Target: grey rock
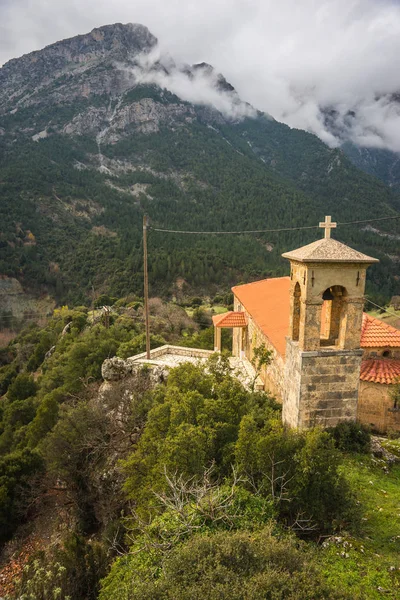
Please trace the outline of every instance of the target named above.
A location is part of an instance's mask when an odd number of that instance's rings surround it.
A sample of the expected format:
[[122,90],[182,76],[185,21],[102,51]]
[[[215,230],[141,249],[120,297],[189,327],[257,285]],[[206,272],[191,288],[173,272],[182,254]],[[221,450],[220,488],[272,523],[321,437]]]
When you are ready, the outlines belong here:
[[389,465],[395,463],[400,462],[400,459],[395,455],[388,451],[382,444],[379,438],[375,436],[371,436],[371,452],[376,458],[380,458],[386,461]]
[[[112,66],[114,62],[134,63],[135,57],[144,52],[148,52],[157,44],[157,40],[144,25],[136,24],[122,24],[118,23],[94,29],[89,33],[61,41],[48,46],[42,50],[33,52],[7,62],[0,70],[0,108],[28,106],[42,101],[42,90],[48,88],[47,98],[53,94],[53,100],[57,98],[53,89],[55,80],[64,85],[58,88],[58,101],[63,102],[67,97],[79,96],[84,97],[96,91],[96,87],[102,88],[100,93],[113,90],[118,91],[124,78],[124,74],[113,71]],[[92,73],[96,71],[95,76],[88,83],[85,74],[89,69]]]
[[103,362],[101,371],[103,379],[106,381],[117,381],[129,376],[132,375],[132,365],[128,362],[122,359],[117,357],[112,357],[114,358],[107,359]]
[[149,378],[152,385],[157,385],[166,381],[168,377],[170,369],[168,366],[156,364],[139,362],[131,362],[132,371],[133,373],[142,372],[140,373],[146,372]]
[[54,345],[46,352],[45,356],[45,360],[49,359],[51,357],[55,350],[56,346]]

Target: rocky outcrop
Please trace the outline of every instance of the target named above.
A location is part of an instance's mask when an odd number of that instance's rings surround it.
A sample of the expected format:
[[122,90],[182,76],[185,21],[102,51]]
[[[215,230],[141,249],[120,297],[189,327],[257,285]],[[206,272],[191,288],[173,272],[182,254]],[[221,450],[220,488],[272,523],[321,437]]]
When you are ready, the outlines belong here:
[[[115,24],[98,28],[85,35],[81,35],[55,43],[43,49],[9,61],[0,70],[0,109],[6,110],[11,104],[13,108],[26,106],[43,100],[43,89],[48,88],[47,98],[57,93],[61,102],[78,95],[85,97],[97,91],[102,94],[107,91],[117,93],[126,86],[126,75],[122,72],[113,72],[112,66],[114,62],[133,63],[139,54],[148,52],[157,45],[157,40],[145,26],[137,24]],[[92,72],[90,83],[84,75],[89,68]],[[56,81],[62,85],[55,90],[50,89]]]
[[17,279],[8,277],[0,274],[0,313],[9,313],[17,319],[24,319],[28,314],[30,319],[35,320],[35,316],[42,317],[47,314],[51,314],[55,306],[55,301],[48,296],[44,296],[37,298],[25,291],[20,283]]
[[156,385],[165,381],[168,376],[169,368],[164,365],[151,364],[151,362],[145,364],[141,363],[136,363],[128,359],[126,360],[116,357],[104,360],[102,367],[102,376],[105,382],[116,382],[134,376],[139,372],[147,374],[152,385]]
[[114,358],[107,359],[103,362],[101,371],[103,379],[106,381],[117,381],[129,376],[132,375],[132,365],[126,361],[122,359],[117,357],[112,357]]
[[386,464],[391,465],[400,462],[400,458],[391,452],[384,446],[385,438],[380,438],[376,436],[371,436],[371,451],[372,455],[378,458],[383,460]]
[[139,101],[125,105],[115,111],[111,119],[108,115],[107,109],[103,108],[90,107],[84,112],[77,115],[71,122],[64,126],[63,133],[70,135],[101,135],[101,143],[114,143],[132,133],[132,129],[138,132],[148,134],[158,132],[161,126],[182,125],[193,122],[196,117],[193,107],[183,104],[161,104],[150,98],[144,98]]

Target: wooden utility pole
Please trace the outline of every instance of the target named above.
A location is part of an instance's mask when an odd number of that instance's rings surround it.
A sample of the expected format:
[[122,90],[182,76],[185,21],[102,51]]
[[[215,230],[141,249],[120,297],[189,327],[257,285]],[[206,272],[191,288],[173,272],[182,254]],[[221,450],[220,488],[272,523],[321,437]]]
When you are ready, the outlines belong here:
[[147,225],[148,227],[147,215],[143,215],[143,238],[144,260],[144,298],[145,320],[146,342],[146,355],[147,359],[150,359],[150,336],[149,317],[148,294],[148,266],[147,243]]

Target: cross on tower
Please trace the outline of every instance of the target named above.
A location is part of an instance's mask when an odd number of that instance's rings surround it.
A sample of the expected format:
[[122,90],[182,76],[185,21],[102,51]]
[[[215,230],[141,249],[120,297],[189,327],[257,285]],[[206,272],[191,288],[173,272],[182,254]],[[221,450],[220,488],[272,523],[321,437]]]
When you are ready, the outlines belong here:
[[325,222],[321,222],[319,223],[319,227],[325,229],[325,238],[330,238],[331,236],[331,229],[337,227],[337,223],[333,222],[331,222],[331,216],[326,216],[325,218]]

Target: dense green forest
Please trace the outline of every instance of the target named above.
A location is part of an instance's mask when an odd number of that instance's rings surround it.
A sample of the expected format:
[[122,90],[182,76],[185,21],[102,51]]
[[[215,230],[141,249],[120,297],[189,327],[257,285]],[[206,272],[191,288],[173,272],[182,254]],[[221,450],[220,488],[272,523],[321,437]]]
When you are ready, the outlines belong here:
[[[263,115],[236,123],[224,122],[197,109],[196,118],[190,123],[177,122],[174,126],[162,126],[156,133],[142,133],[128,127],[117,142],[101,144],[101,155],[94,135],[64,135],[61,128],[78,112],[110,104],[110,97],[95,96],[73,103],[34,106],[0,117],[0,126],[5,133],[0,137],[0,191],[1,197],[0,274],[18,278],[27,289],[40,293],[49,291],[60,302],[89,304],[93,290],[118,296],[142,291],[142,215],[148,213],[151,227],[183,230],[218,231],[286,228],[315,225],[315,229],[250,235],[208,236],[167,234],[150,230],[149,243],[150,282],[154,293],[166,296],[176,293],[176,282],[182,280],[188,290],[211,294],[239,282],[287,273],[288,265],[280,256],[283,251],[309,243],[321,235],[317,225],[327,212],[340,222],[397,216],[400,204],[394,193],[380,181],[356,169],[340,150],[331,150],[313,135],[291,129]],[[374,230],[360,226],[339,226],[335,234],[337,238],[379,258],[380,264],[370,269],[367,292],[379,302],[384,302],[399,291],[397,254],[400,220],[379,222]],[[179,99],[156,88],[138,87],[123,97],[125,105],[146,97],[164,106],[180,103]],[[35,142],[24,131],[36,131],[47,127],[48,137]]]
[[[387,598],[397,598],[400,582],[396,559],[400,535],[394,509],[399,490],[399,467],[370,457],[369,434],[357,425],[340,426],[330,432],[288,430],[281,423],[280,406],[267,394],[247,391],[233,376],[225,356],[213,355],[206,366],[186,363],[172,370],[165,382],[155,385],[145,367],[124,380],[100,387],[102,361],[111,356],[127,357],[144,349],[143,310],[140,300],[131,297],[117,301],[106,323],[99,312],[92,313],[83,308],[60,308],[45,327],[29,326],[1,352],[0,481],[0,527],[4,561],[14,549],[13,564],[18,564],[18,547],[25,558],[3,594],[8,600],[97,599],[105,600],[222,598],[333,599],[378,599],[383,588]],[[206,313],[193,298],[193,319],[179,306],[158,300],[151,303],[152,346],[168,342],[212,348],[212,329],[207,328]]]

